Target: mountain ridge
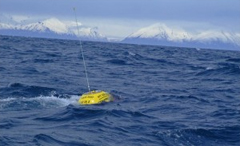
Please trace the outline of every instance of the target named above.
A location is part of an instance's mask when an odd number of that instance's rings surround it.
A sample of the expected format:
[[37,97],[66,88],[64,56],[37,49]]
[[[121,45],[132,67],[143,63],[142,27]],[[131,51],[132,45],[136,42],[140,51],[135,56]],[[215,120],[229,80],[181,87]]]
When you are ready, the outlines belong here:
[[70,23],[68,25],[62,22],[56,18],[51,18],[45,20],[33,23],[26,24],[24,25],[20,24],[12,25],[13,24],[0,23],[0,33],[4,35],[15,35],[31,37],[39,37],[50,38],[71,39],[76,39],[80,38],[81,40],[100,41],[108,41],[106,37],[98,32],[97,28],[95,27],[93,28],[85,26],[80,24],[79,26],[79,30],[78,32],[77,27]]
[[[225,31],[213,29],[209,30],[199,31],[194,33],[183,29],[178,27],[170,27],[163,23],[157,23],[140,29],[121,40],[115,41],[117,40],[112,41],[113,42],[127,43],[134,44],[159,45],[164,46],[176,46],[183,47],[202,48],[218,49],[235,50],[240,50],[240,33],[232,33]],[[99,32],[97,27],[92,27],[86,26],[78,22],[79,30],[77,29],[76,22],[72,21],[61,21],[58,19],[53,17],[45,20],[31,23],[25,20],[16,22],[12,17],[9,21],[4,21],[11,24],[7,23],[0,22],[0,34],[5,35],[33,37],[53,38],[62,39],[71,39],[75,40],[79,39],[89,41],[94,41],[111,42],[111,38],[108,38],[100,33]]]
[[122,41],[124,43],[142,44],[153,45],[161,45],[185,47],[205,48],[224,49],[229,49],[240,50],[240,44],[239,40],[240,40],[239,34],[232,34],[228,32],[214,30],[210,30],[204,31],[197,33],[192,33],[182,29],[170,28],[164,24],[159,23],[146,27],[142,28],[135,32],[131,34]]

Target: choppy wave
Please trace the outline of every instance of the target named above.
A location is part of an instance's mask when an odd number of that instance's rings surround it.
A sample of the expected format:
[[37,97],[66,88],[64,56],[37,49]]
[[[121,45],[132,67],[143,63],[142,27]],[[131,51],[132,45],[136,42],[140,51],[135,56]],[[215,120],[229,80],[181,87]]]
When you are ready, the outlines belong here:
[[77,104],[79,97],[78,95],[69,95],[65,97],[63,96],[60,97],[52,95],[50,96],[41,96],[29,98],[23,97],[11,97],[0,99],[0,110],[27,110],[36,109],[49,108],[53,108],[62,107],[66,106],[70,104]]
[[158,138],[164,141],[164,144],[169,145],[229,145],[229,143],[236,143],[233,145],[238,145],[240,142],[240,141],[234,138],[236,136],[240,136],[239,129],[240,131],[240,126],[238,125],[231,127],[219,127],[216,129],[189,129],[173,130],[169,130],[161,132],[157,132],[156,135]]
[[115,101],[98,105],[83,106],[78,104],[79,95],[88,92],[78,41],[40,39],[0,36],[0,72],[0,114],[0,145],[92,145],[104,145],[108,146],[117,145],[146,145],[157,146],[162,145],[166,146],[173,145],[186,146],[209,145],[236,146],[240,145],[240,88],[239,84],[240,74],[240,52],[200,49],[119,44],[91,42],[82,42],[89,76],[89,80],[92,90],[97,89],[104,90],[114,95]]

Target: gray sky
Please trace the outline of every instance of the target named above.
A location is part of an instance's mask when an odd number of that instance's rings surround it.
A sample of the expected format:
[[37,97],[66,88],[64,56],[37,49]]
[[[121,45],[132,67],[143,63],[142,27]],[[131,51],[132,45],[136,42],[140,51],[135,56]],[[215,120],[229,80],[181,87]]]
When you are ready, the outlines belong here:
[[74,20],[74,13],[72,8],[76,7],[78,20],[86,25],[98,27],[100,32],[108,36],[117,37],[123,37],[139,29],[140,28],[160,22],[165,24],[189,29],[193,31],[199,29],[209,29],[218,28],[235,32],[240,32],[240,0],[0,0],[0,14],[28,16],[35,19],[42,19],[54,17],[63,20]]

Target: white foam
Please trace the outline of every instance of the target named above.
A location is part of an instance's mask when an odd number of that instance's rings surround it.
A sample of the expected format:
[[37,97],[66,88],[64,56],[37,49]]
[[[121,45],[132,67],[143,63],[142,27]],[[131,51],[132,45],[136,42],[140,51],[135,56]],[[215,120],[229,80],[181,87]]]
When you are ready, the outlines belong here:
[[9,98],[1,99],[0,98],[0,102],[6,102],[14,100],[18,99],[17,98],[7,97]]
[[27,108],[32,108],[36,106],[39,108],[40,107],[45,108],[62,107],[70,105],[70,104],[77,105],[78,103],[79,96],[77,95],[72,95],[68,96],[71,98],[62,98],[51,95],[52,96],[40,96],[31,98],[21,97],[15,98],[17,97],[11,97],[3,99],[0,99],[0,109],[9,108],[15,108],[11,106],[14,104],[14,106],[20,108],[18,107]]
[[128,51],[129,55],[133,56],[137,55],[134,53],[129,51],[129,53]]
[[66,106],[70,104],[77,104],[79,96],[75,95],[71,95],[70,98],[61,98],[51,95],[53,96],[41,96],[34,98],[30,98],[30,100],[35,100],[41,102],[42,104],[46,104],[50,103],[61,106]]
[[214,69],[214,67],[206,67],[206,70],[210,70]]
[[200,48],[196,48],[197,51],[201,51],[201,49]]

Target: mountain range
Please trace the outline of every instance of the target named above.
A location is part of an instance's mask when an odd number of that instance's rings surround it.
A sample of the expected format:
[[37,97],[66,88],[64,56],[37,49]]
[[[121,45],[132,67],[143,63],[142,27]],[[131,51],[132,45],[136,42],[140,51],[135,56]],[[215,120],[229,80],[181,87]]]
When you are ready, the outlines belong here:
[[158,23],[144,28],[142,28],[125,38],[122,42],[127,43],[141,44],[171,46],[187,47],[204,48],[208,48],[236,50],[240,50],[240,34],[238,33],[232,33],[221,31],[214,30],[204,31],[196,33],[191,33],[186,31],[182,29],[172,28],[170,28],[164,24]]
[[59,20],[55,18],[51,18],[43,21],[39,21],[39,22],[22,25],[18,24],[12,25],[13,24],[0,23],[0,34],[5,35],[13,35],[31,37],[55,38],[62,39],[76,39],[80,38],[81,40],[100,41],[108,41],[106,37],[99,33],[97,28],[95,27],[91,27],[85,26],[80,23],[78,24],[79,30],[79,32],[77,28],[76,23],[70,22],[62,22]]
[[[161,23],[158,23],[142,28],[126,37],[120,41],[121,43],[140,44],[170,46],[201,48],[223,49],[228,50],[240,50],[240,33],[232,33],[224,31],[214,30],[201,31],[193,33],[179,28],[173,28]],[[78,39],[92,41],[99,41],[108,42],[110,39],[100,33],[99,32],[97,27],[91,27],[83,25],[80,23],[78,23],[79,29],[77,29],[76,22],[68,21],[61,21],[56,18],[52,18],[33,23],[25,23],[27,24],[19,23],[0,23],[0,34],[3,35],[21,36],[32,37],[54,38],[63,39]]]

